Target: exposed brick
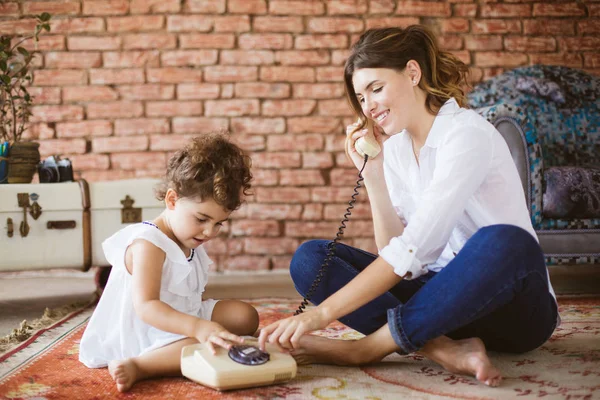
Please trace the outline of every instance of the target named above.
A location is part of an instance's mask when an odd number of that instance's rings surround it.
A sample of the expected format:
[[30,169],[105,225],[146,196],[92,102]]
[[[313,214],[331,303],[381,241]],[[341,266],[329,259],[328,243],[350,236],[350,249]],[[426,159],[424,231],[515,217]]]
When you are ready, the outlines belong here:
[[317,109],[319,115],[328,116],[346,116],[350,117],[354,115],[354,113],[345,99],[335,99],[331,100],[319,100]]
[[329,168],[333,166],[333,161],[331,153],[325,152],[303,152],[302,155],[302,168]]
[[239,36],[238,41],[238,45],[240,49],[256,49],[277,50],[293,48],[293,39],[291,34],[278,34],[274,33],[270,34],[266,33],[262,34],[244,33]]
[[339,120],[335,118],[313,116],[309,117],[304,117],[288,118],[287,121],[288,132],[298,134],[305,133],[322,133],[327,134],[337,132],[342,132],[343,130]]
[[563,19],[549,19],[535,18],[537,19],[525,20],[523,22],[523,33],[526,35],[558,35],[556,34],[565,35],[575,35],[575,21],[571,21]]
[[118,119],[114,121],[114,131],[115,135],[140,135],[145,134],[168,133],[170,129],[168,120],[161,118],[134,118],[132,119]]
[[161,61],[163,66],[188,66],[193,67],[199,65],[209,65],[217,63],[218,55],[218,50],[204,50],[176,50],[163,52],[161,56]]
[[183,34],[179,36],[180,46],[182,48],[200,48],[223,49],[230,49],[235,47],[235,37],[233,34],[225,33],[210,33],[206,34]]
[[510,36],[504,38],[504,46],[506,51],[531,52],[550,52],[556,50],[556,40],[551,37],[530,37]]
[[234,66],[218,66],[212,67],[205,67],[205,81],[210,82],[231,82],[252,81],[256,81],[258,77],[257,67],[249,66],[245,67],[241,66],[240,67]]
[[231,128],[233,132],[244,134],[279,134],[285,131],[285,118],[231,118]]
[[164,27],[164,16],[160,15],[150,16],[146,16],[136,15],[138,16],[116,17],[107,18],[107,32],[130,32],[145,31],[158,30]]
[[333,221],[329,222],[319,222],[307,221],[299,222],[291,221],[285,224],[285,231],[284,233],[286,237],[299,238],[318,238],[329,237],[333,235],[337,232],[337,222]]
[[90,83],[95,84],[102,84],[104,85],[113,84],[144,83],[144,71],[141,69],[92,69],[90,72]]
[[122,99],[129,100],[165,100],[174,98],[175,89],[175,85],[149,84],[143,84],[139,85],[120,85],[115,87]]
[[159,67],[159,51],[128,51],[126,52],[103,52],[103,60],[104,68],[118,68],[141,67]]
[[587,7],[589,14],[590,17],[596,17],[600,16],[600,4],[587,4]]
[[316,134],[306,134],[302,135],[271,135],[267,137],[267,147],[269,151],[315,151],[322,150],[324,141],[322,135]]
[[276,61],[283,65],[325,65],[331,63],[329,51],[320,49],[322,50],[310,50],[296,51],[292,50],[288,51],[280,51],[276,52]]
[[67,87],[63,88],[62,93],[63,102],[67,103],[72,102],[108,101],[114,100],[118,100],[118,93],[112,88],[108,86],[74,86],[72,87]]
[[15,17],[19,15],[19,8],[17,3],[0,3],[0,15],[7,17]]
[[207,100],[205,103],[205,115],[210,117],[221,116],[237,117],[251,115],[258,115],[260,108],[259,101],[255,99],[233,99],[229,100]]
[[302,220],[312,220],[321,221],[323,217],[323,205],[321,204],[309,203],[311,204],[305,204],[302,213]]
[[130,8],[131,14],[142,13],[175,13],[180,11],[180,0],[131,0]]
[[451,9],[450,4],[443,2],[412,1],[403,1],[396,9],[396,14],[401,15],[427,16],[432,17],[449,17],[451,14]]
[[262,168],[296,168],[301,166],[301,160],[300,153],[296,152],[261,152],[252,154],[253,162],[256,166],[260,166]]
[[80,13],[80,2],[77,0],[62,0],[60,1],[31,2],[33,1],[23,2],[23,14],[27,15],[36,14],[40,14],[44,12],[47,12],[53,15],[72,15]]
[[81,36],[71,36],[67,38],[67,46],[70,51],[77,50],[115,50],[121,48],[122,39],[119,37],[103,37]]
[[86,140],[82,139],[55,139],[51,140],[45,140],[40,142],[39,150],[42,157],[59,154],[82,154],[86,152]]
[[469,24],[469,20],[465,18],[447,18],[449,19],[444,19],[441,23],[442,32],[458,33],[462,33],[469,32],[470,29]]
[[357,15],[366,14],[368,7],[368,0],[330,0],[326,2],[327,8],[327,14],[332,15],[345,15],[350,14]]
[[325,181],[322,175],[320,170],[312,169],[297,169],[287,170],[285,169],[280,171],[280,185],[285,186],[321,186],[325,184]]
[[147,136],[119,136],[115,137],[110,137],[92,138],[92,150],[96,153],[115,153],[147,150],[148,148],[149,140]]
[[22,140],[39,140],[54,139],[56,136],[54,127],[56,123],[36,123],[32,124],[28,124],[24,132],[23,133]]
[[[335,165],[338,167],[343,168],[347,168],[354,167],[354,165],[348,158],[345,153],[344,151],[343,153],[339,153],[335,154]],[[341,150],[342,152],[343,150],[343,146]]]
[[90,15],[122,15],[126,14],[129,10],[129,0],[83,0],[83,14]]
[[119,118],[140,117],[143,112],[143,107],[140,102],[124,101],[112,101],[114,102],[96,103],[89,103],[87,106],[87,117],[92,119],[97,118]]
[[[159,169],[165,167],[166,163],[166,157],[165,153],[159,152],[130,152],[126,153],[118,153],[110,155],[112,168],[118,170],[138,170],[146,168],[150,165]],[[132,138],[143,139],[143,137],[121,137],[120,139]],[[108,150],[115,150],[110,148]]]
[[299,33],[304,31],[304,27],[302,17],[288,17],[266,16],[256,16],[253,21],[253,32],[270,32],[293,33]]
[[515,67],[517,66],[526,64],[528,60],[526,54],[513,53],[503,52],[476,52],[475,55],[475,65],[482,66],[482,67],[495,66]]
[[109,156],[102,154],[75,154],[68,157],[72,163],[75,169],[80,170],[108,170],[110,166]]
[[278,177],[279,175],[277,170],[267,169],[263,169],[257,168],[254,163],[253,172],[253,187],[270,186],[274,186],[278,184]]
[[531,16],[531,12],[532,8],[530,4],[485,4],[481,6],[480,15],[485,18],[492,18],[515,17],[519,18]]
[[31,34],[35,28],[36,23],[35,19],[25,19],[21,20],[14,20],[0,21],[0,31],[4,35],[14,35]]
[[228,128],[228,120],[224,118],[189,117],[177,117],[172,119],[172,131],[175,133],[192,133],[196,134],[200,133],[216,131]]
[[251,14],[265,14],[267,11],[267,7],[266,0],[228,0],[227,9],[228,13]]
[[263,136],[257,135],[246,135],[236,134],[233,138],[234,142],[243,149],[250,152],[255,151],[261,151],[265,150],[265,141]]
[[188,142],[194,135],[186,135],[164,134],[159,135],[150,135],[150,151],[174,151],[178,150],[187,144]]
[[419,18],[415,17],[381,17],[379,18],[368,18],[366,21],[366,29],[378,28],[389,27],[389,26],[404,27],[414,24],[419,24]]
[[599,68],[600,66],[600,54],[584,54],[584,66],[586,67]]
[[177,99],[183,100],[200,99],[210,99],[219,98],[220,88],[218,84],[210,83],[185,83],[177,85]]
[[465,48],[468,50],[478,50],[485,51],[502,50],[503,44],[502,37],[496,35],[482,36],[476,35],[478,36],[469,36],[465,37]]
[[530,64],[536,64],[559,65],[575,68],[581,68],[583,64],[583,58],[581,54],[575,53],[564,53],[560,54],[532,54],[530,57]]
[[184,32],[188,31],[197,32],[207,32],[214,28],[214,20],[212,17],[203,15],[172,15],[167,17],[167,30],[171,32]]
[[331,18],[327,17],[319,17],[317,18],[309,18],[307,26],[309,32],[322,33],[351,33],[362,32],[364,29],[364,24],[363,20],[359,18],[339,17],[335,17]]
[[45,54],[45,68],[63,68],[67,69],[71,68],[76,69],[81,69],[99,67],[102,61],[100,52],[51,52]]
[[104,181],[110,181],[126,179],[130,179],[135,177],[135,171],[109,170],[93,170],[89,171],[82,171],[81,173],[75,172],[78,178],[84,179],[89,182]]
[[345,49],[341,50],[332,50],[331,53],[331,64],[336,65],[344,65],[350,53],[350,49]]
[[260,237],[271,236],[279,236],[279,225],[276,221],[260,220],[239,220],[235,221],[232,221],[231,230],[232,235],[237,236],[256,236]]
[[203,115],[203,103],[199,101],[149,101],[146,104],[146,115],[154,117],[159,116],[186,116]]
[[223,268],[224,270],[245,271],[255,271],[270,270],[270,263],[269,258],[265,257],[257,256],[243,255],[241,256],[236,256],[227,258],[224,263]]
[[214,16],[214,25],[215,32],[247,32],[251,30],[250,25],[250,17],[247,15],[229,15],[225,16]]
[[291,92],[289,83],[275,83],[249,82],[247,83],[239,83],[235,84],[235,96],[243,98],[288,98]]
[[323,15],[325,11],[324,3],[313,1],[291,0],[271,0],[269,3],[269,13],[279,15]]
[[[340,220],[348,207],[348,203],[334,204],[326,204],[323,211],[323,218],[327,220]],[[352,214],[349,218],[353,220],[360,219],[371,219],[371,210],[368,203],[358,203],[358,205],[351,210]],[[355,185],[357,172],[355,169],[344,175],[348,176],[345,180],[351,185]]]
[[305,188],[279,187],[255,187],[256,196],[256,200],[261,203],[287,203],[292,204],[305,203],[310,201],[310,192]]
[[309,67],[274,66],[272,67],[263,67],[260,71],[260,80],[270,82],[315,82],[315,72],[313,68]]
[[456,4],[454,5],[453,6],[453,15],[457,17],[470,17],[472,18],[477,16],[478,5],[476,4]]
[[471,20],[472,29],[472,33],[479,34],[492,34],[513,33],[513,34],[521,32],[521,22],[513,19],[497,19],[493,20]]
[[369,0],[369,12],[372,14],[388,14],[394,12],[396,5],[396,0]]
[[36,70],[34,73],[34,84],[37,86],[57,86],[78,85],[87,84],[87,75],[85,70]]
[[302,205],[286,204],[264,204],[250,203],[248,206],[248,218],[262,220],[290,220],[299,219],[302,209]]
[[565,37],[559,40],[561,50],[572,51],[593,50],[597,51],[600,47],[600,37],[590,36],[586,36],[582,37],[573,37],[575,38]]
[[[335,203],[348,202],[352,194],[352,190],[346,186],[342,187],[319,187],[311,188],[311,201],[315,202],[328,203]],[[357,198],[357,202],[366,202],[367,200],[366,196],[360,196]]]
[[330,175],[330,181],[332,186],[352,186],[356,185],[357,180],[358,176],[356,168],[337,168],[331,170]]
[[69,122],[61,122],[56,124],[56,133],[58,138],[79,137],[83,137],[94,136],[98,137],[103,136],[108,136],[112,134],[112,126],[110,121],[102,120],[85,120],[87,121]]
[[343,82],[343,70],[344,72],[343,66],[335,67],[320,67],[316,68],[316,80],[319,82]]
[[169,67],[170,68],[150,68],[146,70],[147,78],[147,82],[162,83],[171,83],[194,82],[201,81],[202,75],[202,71],[197,69]]
[[299,241],[296,239],[281,237],[283,238],[248,238],[244,239],[244,251],[248,254],[255,254],[278,255],[293,253],[299,245]]
[[590,19],[588,20],[582,21],[578,21],[577,24],[577,28],[579,33],[582,34],[597,34],[600,30],[600,20],[598,19]]
[[[344,95],[344,88],[342,84],[326,83],[309,84],[303,83],[298,83],[293,85],[293,97],[296,98],[321,99],[334,98],[338,98]],[[345,100],[340,101],[345,103]]]
[[185,4],[185,11],[193,12],[194,13],[219,14],[224,13],[226,9],[226,0],[187,0]]
[[301,100],[267,100],[263,102],[261,114],[267,116],[301,116],[310,114],[314,109],[316,104],[316,100]]
[[[448,51],[449,50],[459,50],[463,48],[463,37],[459,35],[438,35],[438,42],[440,49]],[[503,42],[499,36],[499,39],[500,44]]]
[[34,104],[38,105],[47,104],[56,104],[60,103],[61,97],[61,89],[54,87],[30,87],[27,89],[33,100]]
[[348,45],[348,38],[346,35],[321,34],[317,35],[300,35],[296,36],[295,41],[294,47],[298,49],[317,49],[322,48],[327,49],[342,48],[346,48]]
[[220,54],[220,64],[247,65],[264,65],[273,64],[275,59],[274,51],[262,50],[222,50]]
[[138,34],[129,34],[123,36],[123,49],[168,49],[175,48],[177,44],[176,36],[174,34],[158,33],[142,33]]
[[55,34],[58,33],[66,34],[81,33],[95,33],[104,31],[105,27],[104,20],[101,18],[88,17],[86,18],[71,18],[51,19],[51,32]]
[[585,6],[577,2],[567,2],[563,3],[537,3],[533,4],[533,17],[546,16],[554,16],[558,17],[575,16],[585,16]]
[[289,270],[290,265],[291,261],[291,255],[279,255],[281,256],[276,256],[270,257],[272,265],[272,270]]
[[[61,35],[47,35],[45,36],[40,36],[36,49],[33,41],[28,41],[23,43],[23,47],[30,51],[36,50],[43,51],[61,51],[66,49],[65,41],[65,37]],[[2,27],[0,25],[0,31],[2,31]]]

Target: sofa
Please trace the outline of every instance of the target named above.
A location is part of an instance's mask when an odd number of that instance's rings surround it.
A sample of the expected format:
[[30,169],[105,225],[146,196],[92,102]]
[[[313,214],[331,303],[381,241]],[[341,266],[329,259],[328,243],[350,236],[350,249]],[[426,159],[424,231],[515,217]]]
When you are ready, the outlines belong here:
[[579,70],[557,66],[533,65],[512,70],[476,85],[469,94],[469,106],[475,109],[497,128],[506,140],[520,175],[532,221],[548,264],[600,264],[600,79]]

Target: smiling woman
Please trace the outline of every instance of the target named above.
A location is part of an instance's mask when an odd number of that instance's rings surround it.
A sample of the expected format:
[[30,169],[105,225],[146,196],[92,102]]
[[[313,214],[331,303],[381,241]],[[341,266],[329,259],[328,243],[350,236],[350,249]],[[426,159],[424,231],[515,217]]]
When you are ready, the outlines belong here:
[[[438,363],[451,372],[470,375],[486,385],[500,385],[502,375],[489,358],[486,349],[514,353],[529,351],[543,344],[551,335],[559,321],[556,301],[538,241],[530,221],[522,185],[506,143],[496,128],[475,112],[467,109],[463,88],[468,67],[455,57],[438,49],[435,36],[421,25],[404,28],[373,29],[364,33],[353,47],[344,69],[346,93],[360,123],[348,126],[346,149],[355,166],[361,169],[369,195],[378,255],[341,244],[336,247],[324,278],[314,292],[311,300],[318,306],[302,314],[275,322],[261,330],[260,343],[271,342],[292,350],[298,361],[354,365],[375,362],[394,352],[420,354]],[[291,276],[300,294],[306,296],[328,253],[330,241],[314,240],[303,244],[297,249],[290,266]],[[357,341],[338,341],[305,334],[325,327],[336,319],[368,336]],[[369,119],[375,123],[374,136],[384,150],[366,161],[355,149],[355,142],[367,134],[364,127]]]

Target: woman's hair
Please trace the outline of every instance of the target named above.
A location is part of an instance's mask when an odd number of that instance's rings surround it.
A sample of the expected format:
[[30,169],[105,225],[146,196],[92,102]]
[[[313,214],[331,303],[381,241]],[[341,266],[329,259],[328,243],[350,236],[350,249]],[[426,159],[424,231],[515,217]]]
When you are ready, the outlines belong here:
[[425,105],[429,112],[435,115],[446,101],[453,96],[461,107],[467,107],[466,97],[462,85],[467,83],[468,66],[450,53],[439,50],[435,36],[426,27],[419,25],[411,25],[404,29],[396,27],[373,29],[367,30],[352,47],[350,55],[345,63],[344,78],[347,95],[351,105],[357,115],[363,116],[362,110],[355,93],[352,80],[353,73],[357,70],[363,68],[385,68],[403,71],[410,60],[415,60],[421,68],[422,76],[418,84],[420,88],[426,92]]
[[204,200],[212,198],[218,204],[231,211],[239,208],[243,200],[243,196],[250,194],[252,175],[250,170],[251,166],[251,158],[240,148],[230,141],[225,132],[203,134],[192,139],[185,147],[174,154],[168,162],[166,176],[156,189],[156,196],[158,200],[164,200],[167,191],[170,187],[181,197],[198,198]]

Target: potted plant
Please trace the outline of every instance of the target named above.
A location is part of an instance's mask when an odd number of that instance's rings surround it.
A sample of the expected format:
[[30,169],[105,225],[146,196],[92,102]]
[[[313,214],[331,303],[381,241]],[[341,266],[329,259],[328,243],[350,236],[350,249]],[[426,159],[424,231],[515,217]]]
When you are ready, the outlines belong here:
[[33,35],[13,39],[9,36],[0,36],[0,183],[30,183],[35,173],[37,165],[40,160],[39,143],[31,141],[22,140],[29,118],[32,114],[30,109],[34,98],[27,92],[27,87],[32,81],[32,72],[31,63],[38,50],[29,51],[20,45],[33,37],[36,49],[39,35],[44,29],[49,32],[51,15],[47,12],[36,16],[36,25]]

